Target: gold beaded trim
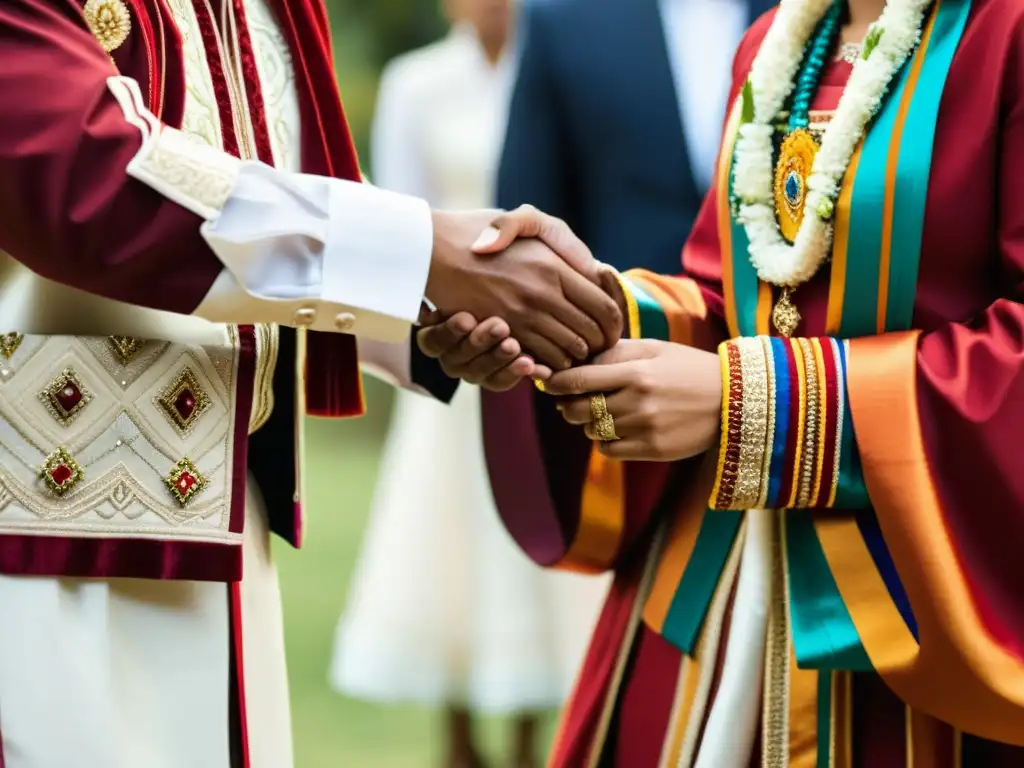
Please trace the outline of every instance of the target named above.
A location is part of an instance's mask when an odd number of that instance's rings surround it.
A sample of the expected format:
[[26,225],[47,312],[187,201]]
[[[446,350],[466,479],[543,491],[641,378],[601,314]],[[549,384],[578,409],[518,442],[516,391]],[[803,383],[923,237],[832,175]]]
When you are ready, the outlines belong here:
[[743,379],[742,418],[739,470],[738,480],[732,504],[733,508],[744,509],[755,508],[761,495],[763,462],[766,445],[766,432],[769,391],[766,361],[763,345],[758,338],[744,338],[734,341],[739,350],[741,371]]

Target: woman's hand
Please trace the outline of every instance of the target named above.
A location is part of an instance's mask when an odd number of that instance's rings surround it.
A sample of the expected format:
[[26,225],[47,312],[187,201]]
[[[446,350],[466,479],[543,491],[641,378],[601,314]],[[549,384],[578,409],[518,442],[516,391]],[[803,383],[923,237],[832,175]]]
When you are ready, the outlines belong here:
[[588,436],[595,440],[589,395],[605,392],[608,412],[614,419],[618,441],[598,443],[602,453],[614,459],[672,461],[702,454],[716,445],[719,437],[722,400],[721,368],[718,355],[683,345],[653,340],[625,340],[595,359],[593,364],[553,374],[544,386],[547,393],[565,398],[558,406],[569,423],[584,425]]

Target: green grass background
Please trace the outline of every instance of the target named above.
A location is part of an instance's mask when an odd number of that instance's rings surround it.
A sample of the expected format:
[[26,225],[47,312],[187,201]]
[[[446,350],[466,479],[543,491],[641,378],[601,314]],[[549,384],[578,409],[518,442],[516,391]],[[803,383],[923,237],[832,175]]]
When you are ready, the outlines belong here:
[[[327,680],[335,624],[346,598],[349,581],[363,533],[377,472],[378,457],[389,418],[391,393],[379,383],[367,380],[369,413],[363,418],[343,421],[309,420],[306,453],[311,474],[307,494],[307,537],[303,550],[296,551],[275,541],[275,552],[282,586],[297,768],[432,768],[442,766],[442,723],[436,712],[414,707],[386,707],[346,699],[330,689]],[[482,724],[481,739],[495,768],[502,768],[506,729],[501,721],[489,720]],[[553,717],[546,718],[545,746],[553,729]]]

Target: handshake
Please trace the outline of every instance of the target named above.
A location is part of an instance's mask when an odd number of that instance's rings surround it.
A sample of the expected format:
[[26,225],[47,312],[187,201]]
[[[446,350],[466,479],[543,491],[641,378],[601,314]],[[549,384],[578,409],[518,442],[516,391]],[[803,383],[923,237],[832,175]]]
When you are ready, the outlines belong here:
[[434,212],[434,251],[425,295],[437,309],[421,314],[418,342],[424,354],[438,359],[447,374],[497,391],[506,390],[526,376],[543,379],[614,346],[623,334],[624,302],[615,272],[598,262],[564,222],[526,205],[514,211]]

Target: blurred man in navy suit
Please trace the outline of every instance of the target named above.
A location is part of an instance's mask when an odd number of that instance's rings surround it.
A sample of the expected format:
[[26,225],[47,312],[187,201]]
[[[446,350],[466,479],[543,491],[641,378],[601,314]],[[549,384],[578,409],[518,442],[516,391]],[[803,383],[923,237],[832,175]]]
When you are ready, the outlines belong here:
[[680,271],[680,253],[712,176],[726,107],[734,51],[747,26],[775,3],[768,0],[533,0],[523,5],[521,55],[497,186],[497,205],[508,210],[526,202],[566,220],[600,260],[622,269],[640,267],[671,274]]

